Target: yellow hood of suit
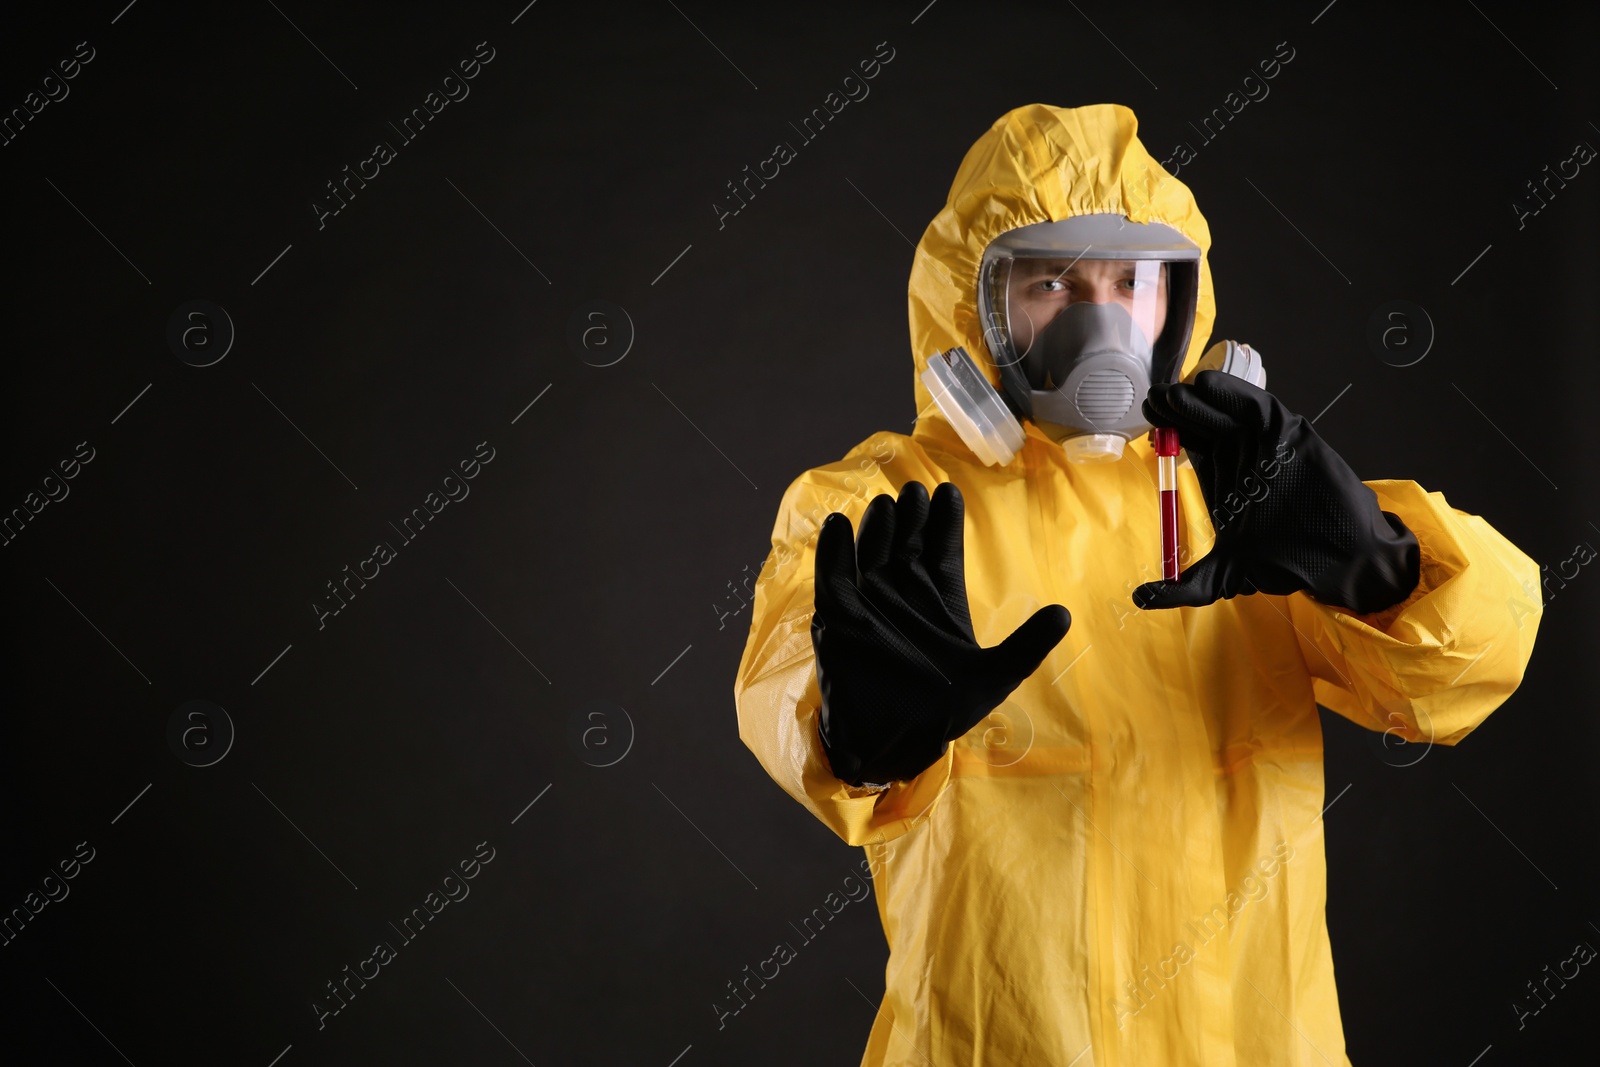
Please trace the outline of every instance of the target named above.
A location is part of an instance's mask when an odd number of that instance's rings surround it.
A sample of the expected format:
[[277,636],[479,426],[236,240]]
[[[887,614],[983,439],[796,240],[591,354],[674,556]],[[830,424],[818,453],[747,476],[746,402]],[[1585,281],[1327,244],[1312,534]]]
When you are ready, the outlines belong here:
[[1003,115],[964,156],[945,206],[926,229],[916,251],[908,293],[918,417],[945,423],[920,377],[932,354],[963,345],[998,389],[1000,379],[982,335],[976,301],[979,264],[988,244],[1005,231],[1032,224],[1097,213],[1120,213],[1135,223],[1160,222],[1176,229],[1201,249],[1200,284],[1192,334],[1180,376],[1187,376],[1201,358],[1216,314],[1208,260],[1211,233],[1188,187],[1165,172],[1137,138],[1137,119],[1129,108],[1111,103],[1067,109],[1034,103]]
[[[1419,538],[1423,579],[1410,598],[1377,616],[1361,616],[1297,595],[1245,595],[1204,607],[1142,612],[1129,599],[1136,584],[1159,576],[1159,518],[1152,451],[1141,437],[1114,463],[1075,465],[1033,423],[1014,461],[986,468],[945,423],[918,380],[918,420],[912,435],[885,431],[793,479],[779,505],[734,687],[739,734],[778,786],[847,843],[863,847],[889,952],[882,999],[862,1060],[863,1067],[1068,1065],[1075,1067],[1347,1067],[1327,925],[1321,705],[1372,731],[1426,745],[1458,743],[1518,687],[1542,614],[1538,566],[1487,523],[1408,480],[1367,480],[1383,509],[1397,514]],[[1045,603],[1069,607],[1072,630],[1010,697],[919,776],[881,791],[848,786],[833,775],[817,737],[818,688],[810,629],[816,532],[830,512],[843,512],[857,530],[868,501],[917,479],[930,489],[949,480],[963,491],[967,597],[978,643],[992,648]],[[996,380],[975,321],[977,269],[985,245],[1004,230],[1081,213],[1115,211],[1172,225],[1206,251],[1210,234],[1187,188],[1162,172],[1137,141],[1133,113],[1115,104],[1069,109],[1032,105],[1004,115],[966,155],[947,202],[918,245],[909,288],[912,349],[919,374],[931,353],[962,343]],[[1179,470],[1180,540],[1191,564],[1215,538],[1194,471]],[[769,976],[838,910],[820,905],[757,970]],[[1198,360],[1214,318],[1210,275],[1204,265],[1186,374]],[[747,978],[737,1001],[718,992],[717,1016],[786,1008]]]

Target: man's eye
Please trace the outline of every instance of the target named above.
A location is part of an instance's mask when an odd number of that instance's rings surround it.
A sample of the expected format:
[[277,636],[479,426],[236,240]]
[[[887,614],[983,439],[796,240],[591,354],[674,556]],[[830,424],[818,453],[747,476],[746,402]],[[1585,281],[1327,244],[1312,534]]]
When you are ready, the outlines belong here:
[[1039,288],[1044,291],[1049,292],[1060,292],[1065,291],[1068,287],[1066,283],[1060,279],[1051,279],[1039,283]]

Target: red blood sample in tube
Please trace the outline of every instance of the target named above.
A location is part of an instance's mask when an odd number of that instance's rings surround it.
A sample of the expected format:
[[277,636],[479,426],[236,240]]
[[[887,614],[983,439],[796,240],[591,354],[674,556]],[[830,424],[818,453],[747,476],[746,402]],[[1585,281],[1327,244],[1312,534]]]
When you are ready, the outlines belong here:
[[1158,459],[1158,485],[1161,519],[1162,565],[1163,581],[1174,584],[1179,581],[1178,542],[1178,509],[1176,479],[1176,457],[1180,446],[1177,428],[1159,427],[1153,430],[1153,441]]

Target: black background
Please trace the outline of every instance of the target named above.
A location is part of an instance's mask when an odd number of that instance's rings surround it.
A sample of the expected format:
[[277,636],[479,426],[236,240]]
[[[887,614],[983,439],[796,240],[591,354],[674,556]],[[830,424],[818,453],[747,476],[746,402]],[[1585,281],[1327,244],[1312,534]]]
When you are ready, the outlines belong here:
[[[1278,395],[1317,427],[1363,477],[1408,477],[1489,521],[1552,573],[1582,543],[1600,545],[1593,467],[1600,176],[1592,162],[1519,230],[1512,199],[1582,140],[1599,147],[1593,6],[1304,4],[1239,6],[908,4],[741,10],[674,4],[182,5],[114,0],[9,22],[0,47],[0,105],[9,111],[84,39],[96,56],[0,153],[6,208],[6,512],[85,440],[96,458],[3,549],[9,616],[0,909],[13,909],[83,840],[96,858],[0,952],[6,1062],[615,1064],[855,1064],[873,1021],[887,949],[871,902],[855,905],[721,1031],[710,1004],[861,860],[775,786],[739,739],[730,689],[750,620],[728,591],[760,566],[782,489],[878,429],[909,431],[913,414],[904,299],[912,248],[971,143],[1001,112],[1027,102],[1128,104],[1158,160],[1181,138],[1199,153],[1181,172],[1211,224],[1220,337],[1262,350]],[[1585,565],[1550,598],[1524,685],[1460,747],[1380,760],[1369,734],[1327,713],[1329,916],[1350,1057],[1358,1065],[1570,1062],[1592,1056],[1600,976],[1590,965],[1520,1031],[1510,1004],[1581,940],[1599,947],[1594,669],[1600,578]],[[870,88],[721,230],[712,204],[883,40],[895,51]],[[496,858],[321,1031],[310,1004],[484,840]],[[310,205],[483,40],[495,59],[322,230]],[[485,440],[496,458],[323,629],[310,605]],[[238,731],[225,760],[191,768],[167,745],[167,719],[191,698],[223,705]],[[237,332],[226,359],[196,369],[168,349],[168,317],[194,298],[224,306]],[[1390,366],[1364,340],[1374,310],[1401,298],[1425,307],[1437,336],[1421,363]],[[594,298],[623,307],[637,335],[624,360],[599,368],[567,339],[575,311]],[[1210,145],[1190,129],[1283,41],[1295,57]],[[571,740],[600,721],[611,748]]]

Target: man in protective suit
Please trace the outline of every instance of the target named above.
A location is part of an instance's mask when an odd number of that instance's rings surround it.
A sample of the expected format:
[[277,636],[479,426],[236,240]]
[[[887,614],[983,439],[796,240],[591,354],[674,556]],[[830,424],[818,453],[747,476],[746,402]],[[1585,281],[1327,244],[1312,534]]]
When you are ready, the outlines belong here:
[[[1188,190],[1146,152],[1127,107],[1030,105],[1003,115],[966,155],[946,203],[918,243],[908,291],[918,419],[910,436],[883,431],[790,484],[780,505],[734,690],[741,736],[776,782],[848,843],[866,847],[891,956],[862,1067],[1073,1065],[1079,1067],[1347,1065],[1325,917],[1322,744],[1317,705],[1407,742],[1456,744],[1519,685],[1541,617],[1537,565],[1485,522],[1408,480],[1360,480],[1304,420],[1265,390],[1261,357],[1229,341],[1205,351],[1214,314],[1207,225]],[[1155,427],[1176,431],[1187,455],[1175,474],[1186,569],[1177,583],[1163,577]]]

